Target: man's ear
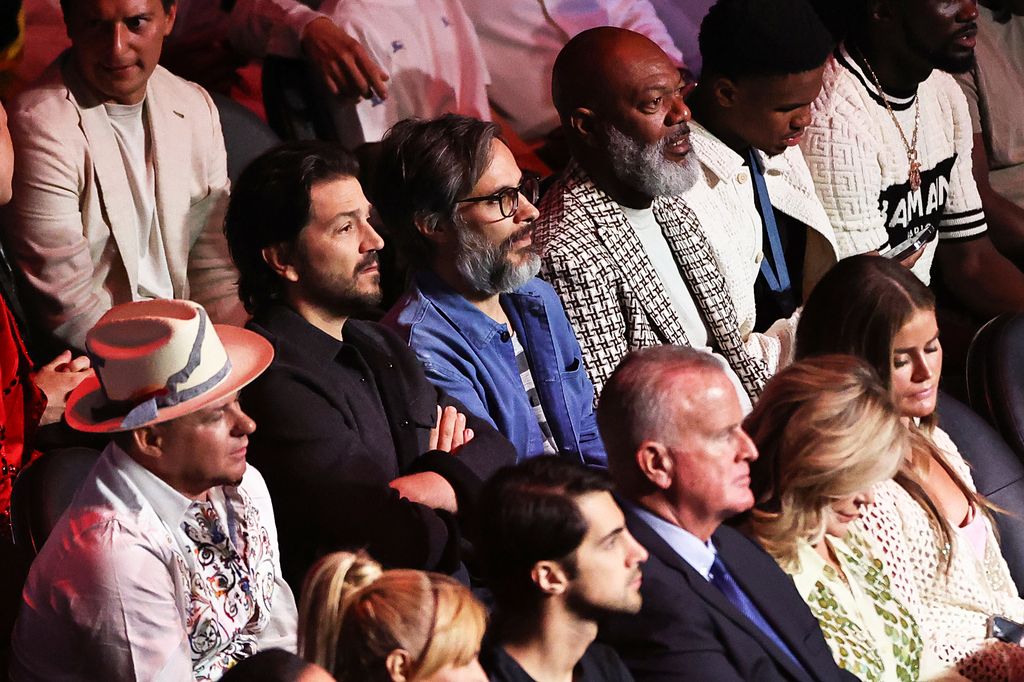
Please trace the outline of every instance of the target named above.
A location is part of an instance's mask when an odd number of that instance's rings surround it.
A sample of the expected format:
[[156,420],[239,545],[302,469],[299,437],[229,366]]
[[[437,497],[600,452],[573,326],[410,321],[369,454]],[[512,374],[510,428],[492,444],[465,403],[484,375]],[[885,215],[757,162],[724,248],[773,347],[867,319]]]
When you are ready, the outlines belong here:
[[264,260],[274,273],[289,282],[297,282],[299,279],[299,275],[292,263],[293,246],[284,242],[279,242],[265,247],[260,251]]
[[719,76],[714,78],[711,84],[710,89],[715,102],[720,108],[731,108],[735,106],[738,98],[738,89],[736,84],[733,80],[723,76]]
[[668,447],[659,441],[645,440],[640,444],[635,455],[637,465],[643,476],[659,489],[666,490],[671,486],[673,481],[674,463]]
[[144,458],[152,460],[158,460],[162,454],[163,438],[163,432],[159,425],[153,425],[140,428],[133,430],[129,435],[132,444],[136,452]]
[[436,215],[428,216],[420,214],[414,216],[414,225],[419,232],[425,239],[434,244],[448,244],[453,240],[454,236],[452,227],[443,223]]
[[568,587],[569,578],[564,569],[557,561],[538,561],[531,570],[531,579],[544,594],[553,596],[564,594]]
[[599,141],[598,137],[599,119],[596,113],[591,109],[584,107],[578,107],[569,114],[569,121],[570,127],[577,136],[586,144],[593,146],[597,146]]
[[411,672],[411,657],[408,651],[401,649],[396,649],[389,653],[385,660],[385,667],[392,682],[406,682]]
[[868,16],[872,21],[887,22],[891,20],[896,16],[892,4],[887,0],[874,0],[868,4]]

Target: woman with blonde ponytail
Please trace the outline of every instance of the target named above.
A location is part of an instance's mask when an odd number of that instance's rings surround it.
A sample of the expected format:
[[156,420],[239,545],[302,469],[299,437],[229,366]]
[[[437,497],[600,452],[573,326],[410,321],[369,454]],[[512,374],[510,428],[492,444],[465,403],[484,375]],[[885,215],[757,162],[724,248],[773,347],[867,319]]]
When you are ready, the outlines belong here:
[[326,556],[313,566],[306,579],[300,604],[299,649],[303,657],[324,667],[340,682],[487,682],[477,659],[486,624],[486,613],[483,607],[462,584],[444,575],[401,569],[383,571],[377,563],[363,553],[336,552]]

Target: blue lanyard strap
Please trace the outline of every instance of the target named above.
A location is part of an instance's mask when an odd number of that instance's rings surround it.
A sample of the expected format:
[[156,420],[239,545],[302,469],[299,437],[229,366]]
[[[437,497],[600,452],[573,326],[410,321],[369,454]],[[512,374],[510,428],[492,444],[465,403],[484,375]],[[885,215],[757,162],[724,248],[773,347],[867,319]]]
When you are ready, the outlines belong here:
[[769,196],[758,156],[753,148],[749,148],[747,152],[751,175],[755,190],[755,196],[768,239],[774,268],[767,257],[762,258],[760,270],[772,292],[781,293],[787,291],[792,287],[771,202]]

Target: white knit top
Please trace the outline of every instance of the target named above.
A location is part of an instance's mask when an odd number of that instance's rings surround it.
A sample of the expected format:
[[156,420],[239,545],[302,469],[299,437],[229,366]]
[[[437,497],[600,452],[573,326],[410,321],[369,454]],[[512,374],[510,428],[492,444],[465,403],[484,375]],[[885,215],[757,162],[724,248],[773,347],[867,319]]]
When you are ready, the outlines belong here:
[[[952,548],[941,547],[941,532],[922,507],[897,483],[888,480],[875,488],[875,504],[869,507],[860,521],[858,530],[874,536],[881,550],[894,592],[916,618],[924,638],[945,663],[957,663],[960,673],[969,679],[988,682],[1024,680],[1024,648],[985,638],[987,618],[992,614],[1004,616],[1018,622],[1024,620],[1024,601],[1020,598],[989,522],[985,520],[988,535],[984,560],[980,559],[965,540],[954,541]],[[953,469],[973,490],[974,484],[968,466],[947,434],[935,428],[933,439]],[[952,552],[948,573],[941,570],[944,551]]]
[[[965,97],[951,76],[935,70],[918,88],[914,95],[904,98],[881,94],[868,74],[854,61],[842,45],[826,65],[822,92],[812,106],[812,122],[805,132],[801,145],[819,196],[834,227],[840,258],[900,244],[911,234],[936,224],[939,239],[962,240],[979,237],[987,229],[981,203],[971,170],[972,126]],[[917,148],[923,182],[918,190],[911,190],[906,147],[881,97],[886,97],[909,143],[913,135],[916,104],[919,100],[920,119]],[[933,240],[912,270],[928,284],[937,241]]]

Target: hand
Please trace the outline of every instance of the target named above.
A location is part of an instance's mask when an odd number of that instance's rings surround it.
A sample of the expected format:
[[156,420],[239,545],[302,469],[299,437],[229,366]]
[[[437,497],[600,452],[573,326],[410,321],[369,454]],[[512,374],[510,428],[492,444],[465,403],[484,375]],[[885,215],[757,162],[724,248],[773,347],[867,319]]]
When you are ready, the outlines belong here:
[[349,96],[356,95],[369,99],[375,94],[381,99],[387,99],[387,89],[385,82],[390,78],[371,57],[360,43],[342,30],[329,18],[324,16],[313,20],[306,26],[301,39],[302,48],[309,60],[320,73],[330,91],[336,95]]
[[89,359],[86,355],[73,358],[71,352],[66,350],[32,374],[32,379],[47,398],[47,405],[39,425],[45,425],[59,421],[64,412],[67,395],[92,373]]
[[472,429],[466,427],[466,417],[453,406],[447,406],[442,410],[441,406],[437,406],[437,423],[430,433],[429,444],[429,450],[440,450],[454,454],[461,447],[472,440],[474,433]]
[[913,253],[900,261],[901,265],[909,269],[913,267],[922,256],[927,245],[923,245]]
[[398,491],[403,498],[437,509],[441,509],[454,513],[458,512],[457,500],[451,484],[439,474],[432,472],[423,472],[400,477],[390,482],[389,486]]

